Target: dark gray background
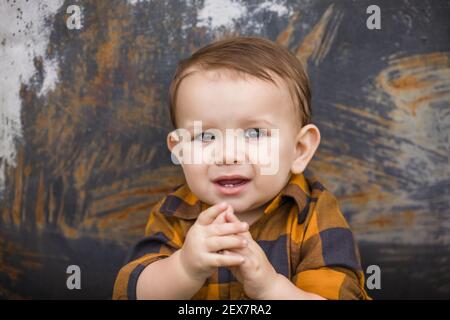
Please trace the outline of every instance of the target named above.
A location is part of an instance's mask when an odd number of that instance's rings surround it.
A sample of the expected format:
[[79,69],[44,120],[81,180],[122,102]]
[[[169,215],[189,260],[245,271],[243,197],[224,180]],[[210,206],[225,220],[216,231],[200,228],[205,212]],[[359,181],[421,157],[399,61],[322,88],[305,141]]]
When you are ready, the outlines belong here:
[[[313,121],[322,132],[322,143],[308,170],[320,177],[327,188],[336,194],[359,243],[364,267],[375,264],[381,267],[381,290],[368,290],[373,298],[450,298],[450,181],[449,177],[450,71],[450,1],[375,1],[381,8],[381,30],[368,30],[366,9],[373,1],[88,1],[64,1],[52,10],[41,0],[37,10],[27,10],[28,1],[4,1],[0,7],[0,19],[15,24],[0,32],[2,58],[15,67],[0,69],[0,77],[13,89],[1,88],[0,139],[12,137],[16,154],[12,161],[0,158],[5,177],[0,203],[0,298],[110,298],[115,277],[131,244],[143,235],[147,215],[153,204],[183,179],[180,169],[171,164],[164,138],[171,128],[169,120],[167,90],[178,60],[211,41],[234,35],[256,35],[266,37],[288,47],[307,65],[313,91]],[[66,267],[71,264],[80,265],[82,273],[82,289],[70,291],[66,288]],[[79,30],[68,30],[66,8],[71,4],[82,5],[83,27]],[[14,118],[22,132],[14,134],[7,110],[15,110],[21,116]],[[5,98],[15,94],[19,97],[18,104],[8,104]],[[50,90],[46,84],[53,70],[56,78]],[[16,46],[23,49],[20,54],[13,52]],[[42,30],[35,27],[41,20]]]

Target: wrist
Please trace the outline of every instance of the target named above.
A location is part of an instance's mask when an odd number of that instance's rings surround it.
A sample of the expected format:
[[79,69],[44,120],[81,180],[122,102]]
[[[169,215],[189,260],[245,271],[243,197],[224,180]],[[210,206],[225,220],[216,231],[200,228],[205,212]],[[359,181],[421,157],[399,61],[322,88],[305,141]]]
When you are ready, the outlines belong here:
[[276,295],[277,290],[278,290],[281,275],[274,270],[274,273],[271,275],[266,275],[263,279],[263,280],[260,284],[259,289],[253,291],[258,293],[256,294],[258,295],[250,296],[249,297],[256,300],[272,300],[276,299],[277,293]]
[[276,299],[277,295],[277,293],[279,290],[280,285],[282,285],[283,277],[285,277],[280,274],[275,272],[271,277],[267,277],[264,279],[266,279],[264,287],[260,290],[260,292],[257,297],[254,298],[257,300],[272,300]]
[[293,284],[288,278],[281,274],[277,273],[276,277],[268,288],[262,292],[263,294],[260,300],[270,300],[285,299],[292,300],[323,300],[324,298],[316,294],[311,293],[304,291]]
[[187,277],[193,281],[195,281],[203,283],[206,281],[207,275],[201,274],[203,273],[198,272],[191,266],[189,264],[187,260],[190,258],[186,256],[186,252],[181,247],[174,255],[176,254],[177,264],[179,268],[184,274]]

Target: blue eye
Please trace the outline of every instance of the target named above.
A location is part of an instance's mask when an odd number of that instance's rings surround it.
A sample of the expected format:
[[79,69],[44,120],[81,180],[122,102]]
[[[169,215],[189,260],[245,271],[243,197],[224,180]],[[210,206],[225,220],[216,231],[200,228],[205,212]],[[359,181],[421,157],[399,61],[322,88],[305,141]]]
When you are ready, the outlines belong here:
[[267,136],[267,130],[258,128],[252,128],[245,130],[244,134],[246,138],[253,139],[257,139]]
[[213,133],[209,132],[203,132],[199,134],[194,138],[194,139],[198,141],[207,142],[209,142],[215,140],[215,137]]

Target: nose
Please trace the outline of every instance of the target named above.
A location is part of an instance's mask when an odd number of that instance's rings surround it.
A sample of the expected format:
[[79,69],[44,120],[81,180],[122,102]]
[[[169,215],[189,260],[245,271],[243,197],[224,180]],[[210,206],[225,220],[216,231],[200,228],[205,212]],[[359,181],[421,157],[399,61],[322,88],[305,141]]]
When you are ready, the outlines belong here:
[[233,136],[233,140],[229,139],[225,139],[223,142],[222,151],[222,155],[218,157],[216,165],[222,165],[243,164],[245,157],[245,146],[244,141],[238,138],[235,140]]

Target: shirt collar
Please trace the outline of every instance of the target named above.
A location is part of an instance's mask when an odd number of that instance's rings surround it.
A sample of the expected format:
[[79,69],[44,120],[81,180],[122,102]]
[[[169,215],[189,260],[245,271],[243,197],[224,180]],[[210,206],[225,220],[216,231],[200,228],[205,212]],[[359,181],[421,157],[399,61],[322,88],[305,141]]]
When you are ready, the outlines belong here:
[[[182,219],[189,220],[196,219],[200,213],[211,206],[203,202],[191,191],[186,183],[177,187],[170,193],[166,197],[162,203],[159,211],[168,216],[174,216]],[[274,212],[283,204],[290,199],[294,200],[298,208],[299,216],[303,216],[302,221],[309,210],[310,197],[311,191],[310,184],[312,183],[302,174],[291,174],[289,181],[281,191],[270,201],[264,206],[264,214],[268,215]]]

